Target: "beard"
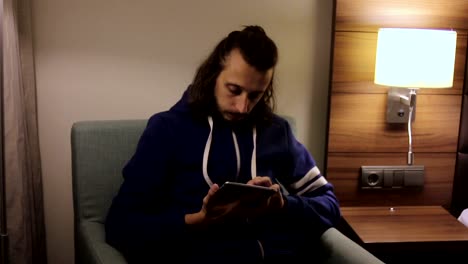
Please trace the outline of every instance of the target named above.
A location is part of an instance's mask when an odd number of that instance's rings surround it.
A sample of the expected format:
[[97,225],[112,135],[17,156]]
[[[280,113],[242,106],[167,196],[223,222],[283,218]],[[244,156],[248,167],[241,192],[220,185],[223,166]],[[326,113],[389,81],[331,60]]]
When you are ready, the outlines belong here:
[[228,121],[235,122],[239,122],[243,120],[247,119],[248,115],[248,113],[240,113],[225,111],[223,111],[222,114],[225,120],[226,119]]

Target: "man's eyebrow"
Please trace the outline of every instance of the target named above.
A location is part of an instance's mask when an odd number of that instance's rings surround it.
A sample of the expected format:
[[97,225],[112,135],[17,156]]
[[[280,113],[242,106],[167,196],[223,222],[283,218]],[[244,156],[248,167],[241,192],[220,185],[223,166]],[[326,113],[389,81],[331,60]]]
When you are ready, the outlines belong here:
[[232,86],[236,86],[234,87],[239,88],[245,90],[245,88],[235,83],[230,82],[226,82],[226,85]]
[[232,82],[226,81],[226,86],[232,86],[240,90],[247,92],[247,94],[251,95],[255,95],[256,96],[264,93],[266,91],[251,90],[246,87],[240,85]]

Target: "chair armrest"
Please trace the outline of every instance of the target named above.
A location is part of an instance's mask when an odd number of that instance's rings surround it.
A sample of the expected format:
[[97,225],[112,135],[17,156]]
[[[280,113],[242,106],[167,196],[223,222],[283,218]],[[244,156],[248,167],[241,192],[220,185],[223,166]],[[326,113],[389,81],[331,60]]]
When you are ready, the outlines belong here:
[[354,264],[360,264],[364,263],[368,264],[379,263],[384,263],[376,257],[349,238],[343,234],[338,230],[334,228],[330,228],[323,233],[320,239],[321,245],[322,247],[324,260],[323,263],[332,264],[341,264],[345,263]]
[[78,225],[75,240],[75,256],[76,264],[102,264],[106,263],[119,264],[126,264],[127,262],[121,253],[105,242],[105,229],[103,224],[95,222],[85,221],[87,222],[82,222]]

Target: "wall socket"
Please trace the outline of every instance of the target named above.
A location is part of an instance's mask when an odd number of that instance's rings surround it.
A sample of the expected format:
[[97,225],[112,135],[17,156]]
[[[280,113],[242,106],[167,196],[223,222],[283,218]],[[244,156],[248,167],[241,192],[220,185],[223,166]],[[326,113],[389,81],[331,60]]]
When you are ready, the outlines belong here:
[[396,189],[420,187],[421,188],[424,184],[424,179],[425,169],[423,165],[405,165],[401,166],[361,166],[361,175],[360,182],[361,189]]

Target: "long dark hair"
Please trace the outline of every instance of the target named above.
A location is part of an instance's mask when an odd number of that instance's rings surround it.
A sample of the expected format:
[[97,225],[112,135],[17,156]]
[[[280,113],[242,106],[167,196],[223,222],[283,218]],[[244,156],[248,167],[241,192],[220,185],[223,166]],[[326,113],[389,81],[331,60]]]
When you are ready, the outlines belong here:
[[[223,69],[226,56],[228,56],[233,49],[238,49],[246,62],[260,72],[265,72],[273,67],[277,64],[278,56],[277,46],[266,34],[263,28],[259,26],[245,26],[242,31],[233,31],[226,37],[222,39],[205,61],[198,68],[192,83],[188,89],[189,100],[189,104],[196,116],[203,117],[216,113],[217,109],[214,93],[217,78]],[[271,119],[275,105],[273,84],[274,74],[272,80],[261,99],[252,110],[249,116],[250,119],[256,122],[261,121],[266,121]]]

